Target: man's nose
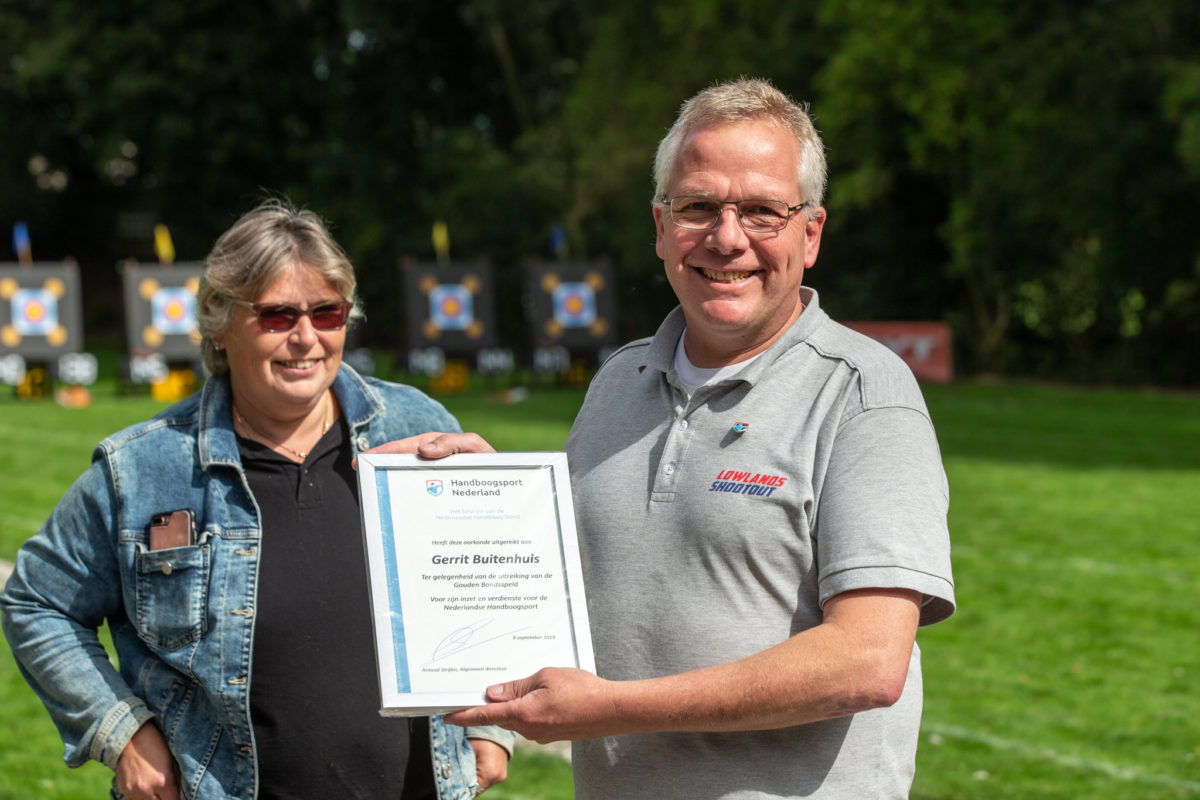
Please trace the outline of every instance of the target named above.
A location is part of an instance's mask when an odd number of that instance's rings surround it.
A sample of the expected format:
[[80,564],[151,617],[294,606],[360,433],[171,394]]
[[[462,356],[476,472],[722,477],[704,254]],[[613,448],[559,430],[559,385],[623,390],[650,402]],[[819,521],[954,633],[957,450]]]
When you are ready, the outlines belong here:
[[715,226],[710,231],[709,239],[712,247],[720,252],[726,253],[744,246],[746,234],[739,217],[737,207],[731,205],[721,207]]

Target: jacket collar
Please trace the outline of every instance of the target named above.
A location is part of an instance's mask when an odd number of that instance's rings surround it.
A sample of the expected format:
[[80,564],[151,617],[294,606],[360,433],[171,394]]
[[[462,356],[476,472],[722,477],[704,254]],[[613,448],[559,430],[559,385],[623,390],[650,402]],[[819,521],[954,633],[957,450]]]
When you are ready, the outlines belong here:
[[[233,428],[232,399],[228,375],[210,376],[202,391],[199,405],[197,434],[200,462],[203,470],[215,465],[240,466],[236,435]],[[352,434],[384,410],[384,403],[375,390],[351,367],[342,363],[332,386],[334,392]]]

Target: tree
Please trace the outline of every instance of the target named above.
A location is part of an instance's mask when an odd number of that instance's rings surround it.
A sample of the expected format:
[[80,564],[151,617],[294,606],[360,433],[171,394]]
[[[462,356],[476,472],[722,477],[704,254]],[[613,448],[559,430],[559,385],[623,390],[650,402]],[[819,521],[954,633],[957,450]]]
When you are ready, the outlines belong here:
[[[836,162],[833,192],[837,204],[867,228],[885,225],[897,206],[911,201],[945,210],[938,231],[946,257],[922,267],[963,294],[939,293],[945,315],[954,322],[968,366],[976,369],[1028,372],[1109,379],[1149,379],[1155,370],[1148,358],[1162,342],[1163,305],[1173,282],[1193,272],[1200,241],[1189,219],[1198,210],[1195,180],[1180,180],[1180,164],[1173,156],[1176,131],[1159,109],[1169,63],[1186,55],[1196,40],[1195,18],[1185,3],[1080,3],[1068,9],[1012,0],[982,5],[933,3],[828,3],[822,19],[842,28],[838,48],[820,75],[821,97],[832,118],[831,135],[855,161]],[[914,190],[934,198],[913,198]]]
[[529,341],[520,309],[524,259],[549,255],[550,229],[564,226],[569,257],[609,259],[616,267],[623,339],[649,334],[674,301],[654,253],[650,203],[652,153],[683,100],[708,84],[742,75],[765,77],[810,106],[830,157],[829,219],[817,268],[808,279],[836,318],[947,319],[954,326],[960,369],[1103,380],[1197,383],[1200,354],[1175,346],[1200,334],[1194,310],[1200,287],[1200,68],[1200,10],[1184,0],[1081,0],[1066,7],[1007,0],[986,3],[880,0],[610,2],[599,7],[575,0],[416,2],[377,0],[277,0],[253,6],[218,0],[169,5],[142,0],[0,0],[0,224],[29,223],[37,259],[77,257],[83,265],[89,332],[120,329],[114,262],[127,256],[153,261],[151,227],[166,222],[181,260],[199,259],[234,218],[265,194],[283,194],[327,217],[358,268],[374,346],[401,347],[399,265],[407,258],[432,258],[431,225],[446,221],[455,258],[487,258],[498,269],[501,338],[520,351]]

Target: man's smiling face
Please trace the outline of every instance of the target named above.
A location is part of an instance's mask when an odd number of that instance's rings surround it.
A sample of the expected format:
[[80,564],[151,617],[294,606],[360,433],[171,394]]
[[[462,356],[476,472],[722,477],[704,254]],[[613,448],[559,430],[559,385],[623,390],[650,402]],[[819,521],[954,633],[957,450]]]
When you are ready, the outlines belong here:
[[[738,362],[765,350],[801,314],[800,288],[805,270],[816,261],[825,209],[810,209],[812,219],[797,211],[783,230],[764,233],[748,233],[740,226],[734,206],[724,206],[716,226],[708,230],[692,230],[675,226],[667,209],[657,202],[653,208],[657,229],[656,249],[687,320],[685,346],[689,359],[698,366],[715,366]],[[780,125],[767,119],[742,121],[694,131],[684,142],[674,172],[670,195],[698,195],[721,201],[772,199],[794,206],[804,202],[799,183],[799,143]]]

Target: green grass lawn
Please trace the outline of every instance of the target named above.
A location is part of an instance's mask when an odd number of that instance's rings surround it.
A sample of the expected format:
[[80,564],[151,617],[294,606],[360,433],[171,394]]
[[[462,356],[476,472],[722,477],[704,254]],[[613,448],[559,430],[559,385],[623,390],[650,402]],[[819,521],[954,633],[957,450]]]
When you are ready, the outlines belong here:
[[949,623],[923,631],[918,638],[925,654],[926,709],[914,796],[928,798],[1159,798],[1200,797],[1200,501],[1200,397],[1175,395],[996,386],[927,387],[952,489],[951,520],[959,612]]
[[[925,388],[952,488],[951,523],[959,612],[948,622],[920,631],[927,701],[913,795],[920,800],[1011,798],[1200,798],[1200,518],[1200,396],[1009,385],[965,384]],[[105,397],[101,392],[92,407],[82,412],[0,398],[0,558],[9,560],[84,466],[98,437],[162,408],[148,399]],[[5,652],[0,654],[0,799],[104,797],[109,774],[102,766],[67,771],[53,727]],[[545,389],[519,404],[504,404],[486,391],[441,398],[470,430],[480,431],[501,450],[560,449],[582,392]],[[510,781],[487,795],[502,800],[572,797],[568,765],[551,756],[522,752],[512,765]]]

